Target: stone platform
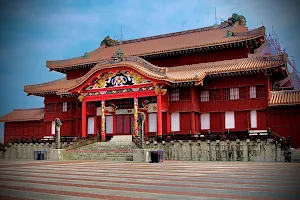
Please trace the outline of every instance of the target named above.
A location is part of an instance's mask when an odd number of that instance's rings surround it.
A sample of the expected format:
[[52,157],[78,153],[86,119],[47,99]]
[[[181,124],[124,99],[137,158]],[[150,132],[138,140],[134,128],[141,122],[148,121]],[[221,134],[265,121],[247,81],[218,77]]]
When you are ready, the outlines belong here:
[[108,161],[60,161],[56,162],[50,161],[12,161],[2,160],[0,163],[0,199],[37,199],[41,200],[58,199],[72,199],[76,200],[91,199],[124,200],[173,199],[177,200],[222,199],[261,199],[265,200],[274,199],[299,199],[300,193],[300,163],[226,162],[203,162],[181,161],[166,161],[162,163],[106,162]]

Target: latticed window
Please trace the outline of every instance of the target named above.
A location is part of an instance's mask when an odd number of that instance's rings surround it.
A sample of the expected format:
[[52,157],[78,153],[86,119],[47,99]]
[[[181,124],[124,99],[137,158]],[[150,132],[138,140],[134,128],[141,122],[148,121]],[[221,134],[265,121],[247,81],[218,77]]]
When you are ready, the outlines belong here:
[[76,101],[72,102],[71,106],[73,111],[76,110]]
[[203,91],[201,91],[200,96],[200,100],[201,102],[205,102],[209,101],[209,91],[207,90]]
[[55,103],[49,103],[45,105],[45,108],[46,112],[55,112]]
[[220,100],[220,90],[218,89],[213,89],[209,91],[209,100],[212,101]]
[[224,90],[223,88],[223,100],[229,100],[230,98],[230,89],[229,88],[225,88]]
[[256,87],[255,86],[251,86],[250,88],[249,95],[250,98],[256,98]]
[[96,103],[94,102],[87,102],[86,104],[86,108],[91,109],[97,108],[96,107]]
[[183,87],[179,89],[179,100],[182,101],[186,100],[190,100],[190,88],[188,87]]
[[244,87],[240,87],[239,90],[239,95],[240,99],[246,99],[246,88]]
[[157,97],[155,96],[151,96],[153,97],[144,97],[138,98],[138,101],[139,107],[142,107],[142,104],[145,103],[143,102],[147,100],[149,104],[150,103],[157,103]]
[[118,109],[132,109],[134,106],[134,99],[132,98],[128,99],[120,99],[115,101],[115,105],[116,105]]
[[265,85],[260,85],[256,86],[256,92],[257,98],[267,97],[266,96],[266,91],[265,87],[266,89]]
[[61,112],[63,108],[63,103],[61,102],[57,104],[57,111],[60,111]]
[[233,88],[230,88],[230,100],[240,99],[239,98],[239,88],[237,87]]
[[172,88],[170,91],[170,101],[179,101],[179,88]]
[[68,110],[68,102],[63,102],[62,110],[63,112],[67,112]]

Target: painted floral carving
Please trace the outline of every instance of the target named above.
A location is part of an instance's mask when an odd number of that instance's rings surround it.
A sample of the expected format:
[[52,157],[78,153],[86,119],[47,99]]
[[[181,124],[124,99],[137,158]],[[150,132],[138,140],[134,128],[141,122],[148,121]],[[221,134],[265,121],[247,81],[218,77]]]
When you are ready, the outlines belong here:
[[100,81],[99,79],[97,83],[100,88],[104,87],[106,83],[103,79],[100,79]]
[[140,84],[151,83],[151,81],[149,80],[147,80],[142,76],[134,72],[126,70],[119,70],[121,71],[113,72],[108,72],[101,75],[98,78],[94,83],[94,85],[89,86],[87,89],[87,90],[92,89],[107,88],[112,87],[127,86],[131,85]]

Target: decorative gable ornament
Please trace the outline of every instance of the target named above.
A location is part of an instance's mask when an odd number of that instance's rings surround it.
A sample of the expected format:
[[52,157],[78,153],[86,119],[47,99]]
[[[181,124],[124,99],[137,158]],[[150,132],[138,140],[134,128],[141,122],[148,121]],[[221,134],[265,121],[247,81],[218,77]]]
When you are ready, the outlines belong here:
[[116,54],[115,52],[111,58],[110,64],[111,62],[112,64],[115,63],[121,62],[123,59],[124,54],[122,50],[123,49],[119,49],[116,51]]
[[89,53],[87,52],[85,52],[83,58],[85,59],[89,57]]
[[113,87],[126,86],[141,84],[151,83],[153,81],[145,79],[144,77],[134,72],[126,70],[118,70],[120,71],[112,72],[108,72],[101,74],[95,82],[87,88],[86,89],[88,90],[104,88],[109,88]]

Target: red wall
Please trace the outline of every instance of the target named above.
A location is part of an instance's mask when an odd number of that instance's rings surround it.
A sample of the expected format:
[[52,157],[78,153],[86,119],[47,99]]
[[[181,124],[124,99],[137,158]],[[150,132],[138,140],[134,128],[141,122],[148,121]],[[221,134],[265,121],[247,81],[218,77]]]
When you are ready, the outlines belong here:
[[21,137],[24,139],[31,139],[33,135],[34,138],[42,138],[43,136],[44,130],[44,123],[41,121],[33,121],[31,122],[6,122],[4,128],[4,142],[6,142],[10,139],[20,139]]
[[191,120],[190,116],[191,116],[189,112],[180,112],[180,129],[179,133],[189,133],[189,132],[191,129]]
[[[228,131],[232,132],[247,131],[247,129],[258,130],[265,130],[269,127],[266,126],[266,121],[267,117],[266,114],[266,110],[257,110],[257,128],[251,128],[250,121],[250,110],[246,110],[244,111],[234,111],[235,119],[235,128]],[[225,123],[225,112],[210,112],[210,129],[211,133],[222,133],[226,132]],[[201,130],[201,119],[199,114],[199,118],[196,118],[196,123],[199,123],[199,126],[200,132],[207,132],[207,130]]]
[[165,133],[167,133],[167,112],[163,112],[162,115],[162,131],[163,135]]
[[195,113],[195,133],[200,133],[201,128],[200,119],[200,113]]
[[270,124],[271,130],[275,133],[281,136],[286,137],[286,139],[289,135],[291,139],[291,143],[292,147],[296,148],[300,148],[300,106],[293,106],[289,107],[273,107],[268,110],[269,120],[268,120]]
[[169,67],[177,66],[181,65],[185,65],[201,63],[218,61],[235,59],[244,58],[248,57],[248,49],[244,47],[240,48],[225,49],[212,51],[196,53],[194,54],[181,55],[177,55],[172,57],[161,58],[147,59],[149,62],[153,64],[158,66]]
[[215,112],[217,113],[210,113],[210,131],[213,132],[219,132],[223,130],[224,129],[222,125],[224,124],[223,122],[224,120],[223,113]]
[[[223,94],[221,89],[220,94],[220,100],[204,102],[200,102],[200,99],[196,100],[195,105],[195,111],[204,113],[209,112],[215,112],[238,111],[255,110],[268,109],[268,98],[269,94],[268,90],[269,80],[268,76],[260,75],[254,75],[252,76],[244,76],[226,77],[215,79],[210,79],[205,81],[203,87],[199,86],[199,90],[219,89],[237,87],[245,87],[246,99],[228,100],[222,100]],[[253,99],[249,99],[248,95],[250,86],[254,86],[256,85],[265,85],[266,91],[266,97],[257,98]],[[200,96],[199,92],[194,95]]]

